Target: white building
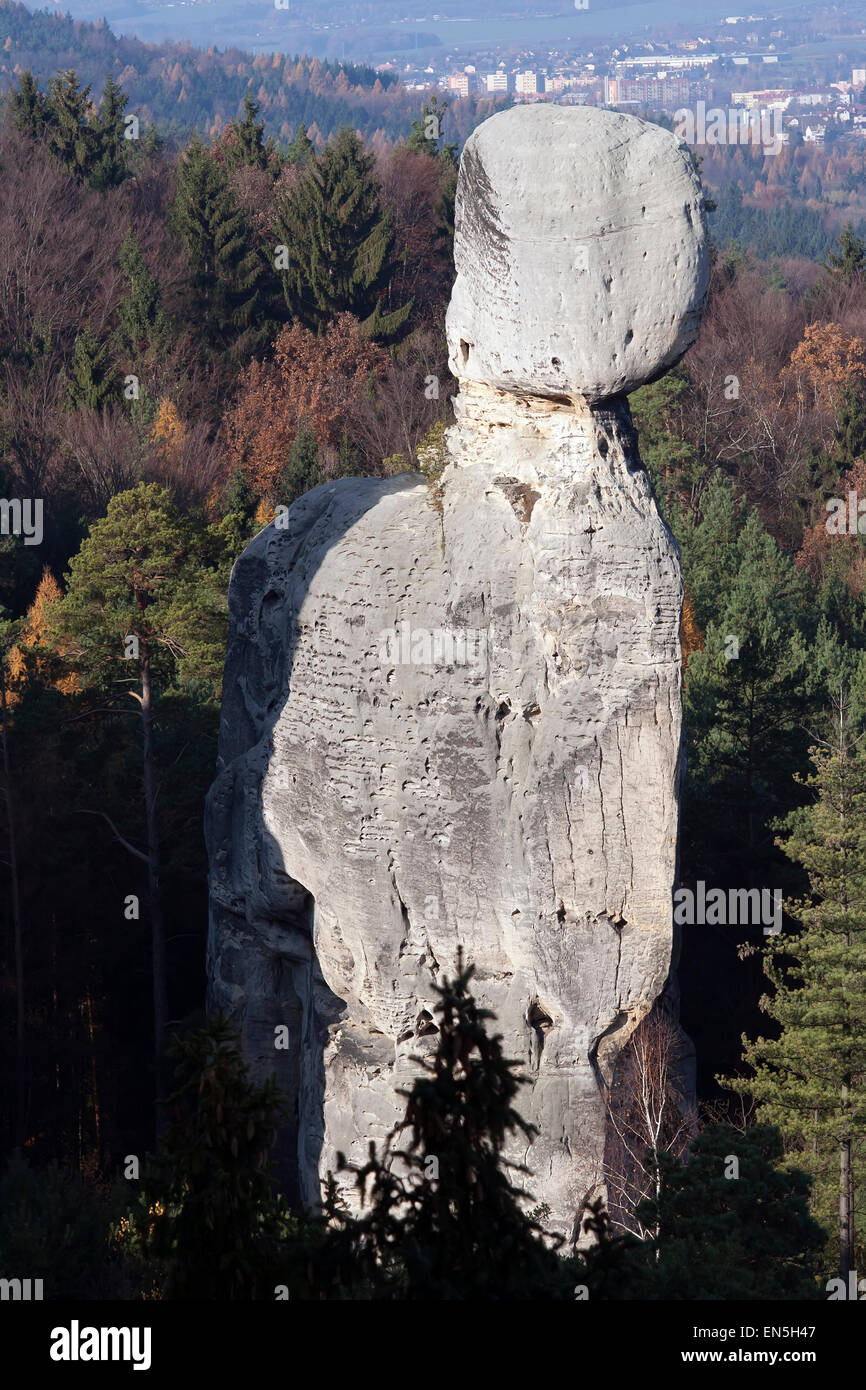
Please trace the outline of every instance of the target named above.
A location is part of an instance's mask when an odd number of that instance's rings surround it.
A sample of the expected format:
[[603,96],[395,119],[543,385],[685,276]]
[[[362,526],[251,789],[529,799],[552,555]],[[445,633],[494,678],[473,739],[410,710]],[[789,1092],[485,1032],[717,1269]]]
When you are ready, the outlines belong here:
[[530,71],[525,71],[516,75],[515,80],[515,92],[525,94],[537,94],[538,88],[537,73]]
[[508,89],[508,74],[503,71],[498,71],[486,75],[486,89],[488,93],[504,92],[507,93]]

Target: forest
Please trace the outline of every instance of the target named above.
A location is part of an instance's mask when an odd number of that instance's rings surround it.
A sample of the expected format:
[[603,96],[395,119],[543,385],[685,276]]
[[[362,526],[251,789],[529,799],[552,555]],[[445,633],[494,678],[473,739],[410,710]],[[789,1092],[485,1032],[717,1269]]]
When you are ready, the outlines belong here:
[[[342,476],[438,472],[455,383],[448,372],[443,319],[451,288],[457,148],[435,97],[388,146],[374,147],[349,123],[315,143],[301,120],[288,138],[267,132],[251,74],[239,112],[215,134],[166,143],[156,121],[129,138],[127,88],[110,75],[98,95],[69,67],[43,85],[25,70],[8,97],[0,130],[0,794],[0,990],[2,994],[0,1245],[4,1265],[43,1271],[55,1296],[181,1298],[226,1296],[381,1297],[492,1296],[466,1249],[505,1246],[508,1277],[534,1297],[571,1298],[576,1283],[604,1298],[817,1298],[830,1274],[862,1266],[866,1207],[866,934],[861,907],[866,881],[866,521],[866,244],[849,223],[821,253],[764,259],[733,241],[714,243],[710,297],[700,337],[680,366],[630,398],[643,460],[682,555],[686,754],[679,881],[783,891],[786,931],[777,940],[745,927],[683,927],[678,968],[682,1023],[696,1050],[699,1112],[681,1124],[637,1104],[647,1072],[674,1086],[666,1019],[651,1015],[625,1052],[611,1099],[610,1211],[595,1210],[596,1252],[555,1261],[539,1233],[543,1214],[520,1209],[499,1158],[505,1135],[520,1127],[513,1064],[502,1056],[471,996],[471,967],[442,987],[441,1065],[426,1097],[460,1113],[451,1206],[420,1196],[409,1213],[381,1154],[357,1175],[375,1196],[360,1225],[333,1204],[326,1229],[273,1197],[265,1163],[280,1098],[251,1082],[224,1026],[203,1015],[208,878],[201,815],[215,760],[230,567],[251,536],[313,485]],[[711,1176],[733,1142],[753,1155],[770,1224],[752,1231],[743,1190]],[[423,1163],[425,1110],[416,1094],[407,1108],[409,1166]],[[159,1142],[161,1155],[137,1204],[129,1185]],[[7,499],[29,499],[41,533],[17,525]],[[480,1163],[494,1201],[465,1205]],[[453,1039],[473,1065],[453,1073]],[[479,1107],[478,1076],[498,1099]],[[410,1251],[394,1259],[397,1226]]]

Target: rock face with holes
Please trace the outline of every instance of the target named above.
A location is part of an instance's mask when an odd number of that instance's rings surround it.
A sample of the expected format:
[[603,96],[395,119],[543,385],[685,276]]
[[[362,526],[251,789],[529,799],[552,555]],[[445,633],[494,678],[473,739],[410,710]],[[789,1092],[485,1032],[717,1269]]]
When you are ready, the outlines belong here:
[[[520,1105],[539,1137],[513,1155],[533,1170],[526,1187],[551,1209],[551,1226],[573,1235],[585,1203],[602,1187],[605,1119],[602,1095],[619,1050],[667,983],[671,963],[680,745],[680,573],[675,544],[658,514],[623,398],[599,384],[650,378],[687,345],[697,326],[706,277],[705,221],[679,142],[641,121],[604,112],[535,107],[494,117],[469,139],[461,166],[456,257],[459,275],[447,326],[460,385],[442,478],[345,479],[316,488],[252,541],[233,571],[218,772],[206,811],[211,868],[210,1004],[234,1018],[258,1072],[276,1072],[290,1104],[278,1154],[289,1188],[311,1203],[339,1150],[357,1160],[403,1113],[398,1095],[436,1042],[435,983],[455,971],[459,946],[476,967],[474,988],[527,1077]],[[618,369],[609,350],[622,325],[605,287],[582,285],[579,314],[564,292],[574,237],[595,226],[609,260],[627,277],[667,224],[678,228],[663,265],[672,288],[666,330],[653,337],[635,294],[633,329],[651,336],[650,349],[623,343]],[[498,308],[484,289],[490,269],[484,237],[516,271],[511,301],[501,281]],[[657,184],[643,222],[640,149],[649,153]],[[590,135],[598,166],[592,187],[583,178]],[[566,379],[553,381],[541,351],[559,359]],[[493,363],[494,350],[516,374],[510,387]],[[533,222],[532,200],[547,205],[544,222]],[[533,283],[548,297],[530,307]]]
[[465,146],[456,206],[455,283],[447,319],[451,371],[460,379],[480,380],[501,389],[550,396],[578,394],[593,402],[633,390],[676,363],[697,335],[708,281],[701,189],[690,154],[664,129],[627,115],[589,107],[548,107],[518,106],[480,125]]

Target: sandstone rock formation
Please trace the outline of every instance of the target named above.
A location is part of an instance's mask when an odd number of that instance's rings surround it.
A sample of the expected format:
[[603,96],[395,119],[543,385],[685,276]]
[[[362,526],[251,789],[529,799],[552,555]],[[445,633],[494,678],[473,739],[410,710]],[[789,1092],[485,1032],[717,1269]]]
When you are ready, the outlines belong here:
[[[495,1012],[507,1053],[524,1064],[523,1112],[541,1131],[527,1153],[530,1191],[551,1208],[551,1225],[569,1234],[602,1181],[605,1118],[599,1091],[627,1037],[665,986],[671,961],[680,743],[680,573],[675,544],[658,514],[621,392],[665,369],[696,333],[707,280],[704,218],[691,164],[675,138],[634,118],[589,109],[536,107],[496,115],[469,138],[461,165],[455,257],[459,275],[448,319],[449,344],[460,387],[442,482],[433,488],[418,476],[338,481],[315,488],[251,542],[233,573],[218,773],[206,812],[211,865],[210,1000],[240,1025],[247,1054],[262,1073],[276,1072],[293,1109],[280,1144],[284,1176],[311,1203],[339,1148],[357,1160],[403,1111],[395,1090],[415,1074],[414,1058],[435,1047],[434,982],[454,972],[458,946],[476,966],[475,995]],[[588,246],[588,272],[573,272],[576,243]],[[275,1050],[275,1028],[288,1026],[290,1046]]]

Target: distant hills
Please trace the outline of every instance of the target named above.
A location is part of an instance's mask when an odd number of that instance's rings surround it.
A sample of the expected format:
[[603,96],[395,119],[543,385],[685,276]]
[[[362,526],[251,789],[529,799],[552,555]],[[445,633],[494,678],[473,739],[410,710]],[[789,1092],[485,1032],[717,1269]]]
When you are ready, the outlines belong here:
[[[395,140],[407,134],[423,103],[420,93],[407,91],[395,76],[361,65],[270,53],[254,55],[236,48],[222,52],[192,48],[188,43],[150,43],[115,34],[105,21],[80,21],[60,12],[32,11],[14,0],[0,0],[0,92],[6,93],[24,70],[31,69],[44,87],[57,70],[73,68],[97,96],[109,74],[121,84],[129,99],[128,111],[138,113],[143,125],[153,120],[163,135],[183,137],[195,128],[214,136],[241,111],[244,94],[250,90],[259,101],[267,132],[289,140],[303,121],[319,142],[347,123],[376,144]],[[455,134],[464,138],[480,114],[474,102],[462,102],[467,111],[449,114]]]

